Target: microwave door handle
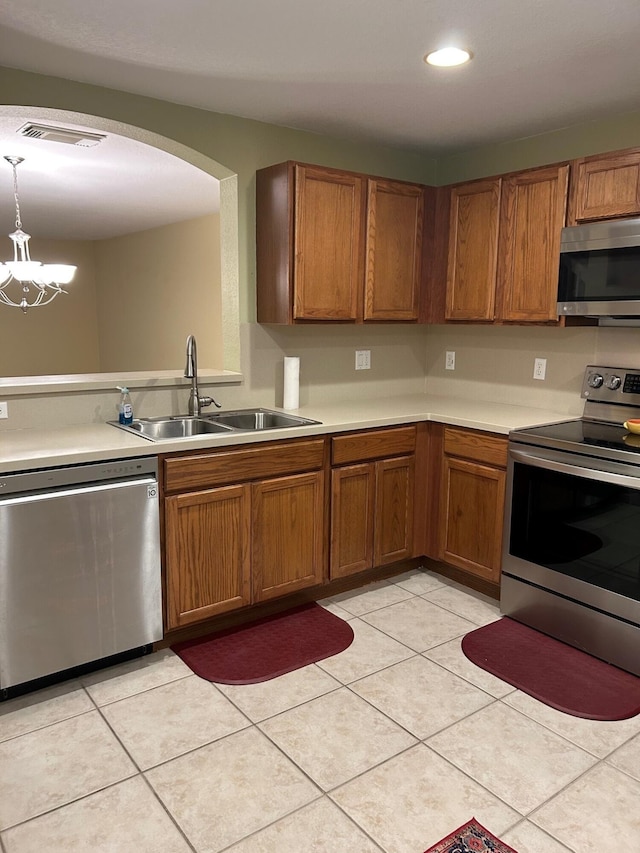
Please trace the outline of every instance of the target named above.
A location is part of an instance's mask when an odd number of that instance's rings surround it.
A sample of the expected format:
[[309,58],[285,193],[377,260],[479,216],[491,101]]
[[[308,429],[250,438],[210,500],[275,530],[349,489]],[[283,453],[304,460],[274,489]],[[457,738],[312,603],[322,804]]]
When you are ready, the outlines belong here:
[[514,461],[530,466],[598,481],[633,489],[640,490],[640,477],[615,473],[599,468],[595,469],[544,458],[521,451],[512,449],[509,454]]

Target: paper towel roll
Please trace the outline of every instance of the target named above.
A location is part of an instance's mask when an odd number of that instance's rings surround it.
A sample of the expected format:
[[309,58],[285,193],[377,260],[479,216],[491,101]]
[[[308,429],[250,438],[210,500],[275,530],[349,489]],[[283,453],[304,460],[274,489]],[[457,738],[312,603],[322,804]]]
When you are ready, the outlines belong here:
[[300,361],[299,357],[284,357],[284,382],[283,405],[283,409],[299,409],[299,381]]

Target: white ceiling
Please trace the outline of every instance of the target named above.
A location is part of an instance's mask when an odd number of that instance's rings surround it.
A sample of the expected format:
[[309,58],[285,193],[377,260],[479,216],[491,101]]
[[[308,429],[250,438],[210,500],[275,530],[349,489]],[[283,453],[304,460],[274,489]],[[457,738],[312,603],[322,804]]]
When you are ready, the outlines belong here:
[[[165,0],[4,0],[0,27],[2,65],[77,80],[212,110],[321,133],[416,149],[431,155],[531,135],[640,109],[640,0],[408,0]],[[88,238],[145,227],[195,215],[210,209],[212,177],[202,183],[203,173],[170,156],[116,136],[96,148],[78,149],[59,144],[16,140],[15,125],[0,123],[0,154],[20,154],[28,159],[18,170],[25,228],[36,234],[66,224]],[[435,69],[424,64],[423,54],[450,41],[474,52],[473,62],[457,69]],[[36,184],[47,193],[49,202],[64,195],[69,202],[65,214],[53,218],[50,205],[42,219],[34,196]],[[0,161],[0,199],[10,192],[10,168]],[[47,169],[37,159],[50,149]],[[7,232],[2,218],[0,234]]]
[[[22,137],[18,132],[27,122],[23,109],[20,116],[0,115],[0,156],[21,156],[25,160],[17,168],[18,188],[23,230],[33,236],[32,251],[37,252],[37,238],[95,240],[123,235],[201,216],[219,210],[219,182],[213,177],[180,159],[143,143],[111,133],[95,147],[83,147],[57,142]],[[0,238],[14,230],[13,173],[10,165],[0,158]],[[43,118],[36,109],[28,113],[28,121],[81,130],[92,129],[80,125]],[[9,243],[2,240],[1,259],[6,259]]]
[[[640,2],[636,0],[366,0],[59,0],[4,0],[2,15],[2,64],[83,81],[276,124],[436,152],[532,135],[580,122],[635,110],[640,107]],[[468,66],[448,70],[426,67],[423,54],[452,40],[471,49],[476,56]]]

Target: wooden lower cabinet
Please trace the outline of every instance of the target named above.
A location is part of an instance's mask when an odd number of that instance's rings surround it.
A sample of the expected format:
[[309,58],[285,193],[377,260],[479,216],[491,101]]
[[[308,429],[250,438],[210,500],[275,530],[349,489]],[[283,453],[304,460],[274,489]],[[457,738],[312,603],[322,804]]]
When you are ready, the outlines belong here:
[[[224,451],[168,457],[164,458],[164,532],[165,552],[166,628],[170,630],[187,626],[242,607],[322,583],[325,575],[326,551],[324,547],[325,523],[324,461],[326,440],[319,438],[230,448]],[[242,482],[228,483],[232,475]]]
[[262,601],[322,583],[323,579],[324,495],[324,472],[277,478],[252,485],[252,555],[253,601]]
[[360,462],[359,459],[383,456],[394,450],[415,451],[416,431],[414,426],[395,429],[375,430],[333,439],[333,461],[353,461],[358,463],[334,467],[331,473],[331,528],[330,579],[343,577],[373,568],[413,557],[413,516],[415,481],[415,458],[413,454]]
[[249,604],[251,599],[250,580],[250,485],[244,484],[213,489],[169,497],[165,501],[165,544],[167,575],[167,628],[182,627]]
[[506,439],[473,431],[444,428],[444,452],[442,461],[440,517],[440,537],[439,559],[496,584],[500,580],[506,473]]

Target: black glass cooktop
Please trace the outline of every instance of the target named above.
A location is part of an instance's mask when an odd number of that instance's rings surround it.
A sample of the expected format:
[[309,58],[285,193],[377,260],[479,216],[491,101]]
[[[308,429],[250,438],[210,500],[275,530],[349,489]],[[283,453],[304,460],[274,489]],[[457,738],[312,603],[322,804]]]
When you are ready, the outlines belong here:
[[611,424],[580,419],[582,420],[565,421],[526,429],[516,430],[511,433],[512,439],[528,443],[592,454],[596,454],[599,448],[607,451],[606,456],[613,456],[612,452],[627,453],[640,453],[640,435],[631,434],[620,424]]

